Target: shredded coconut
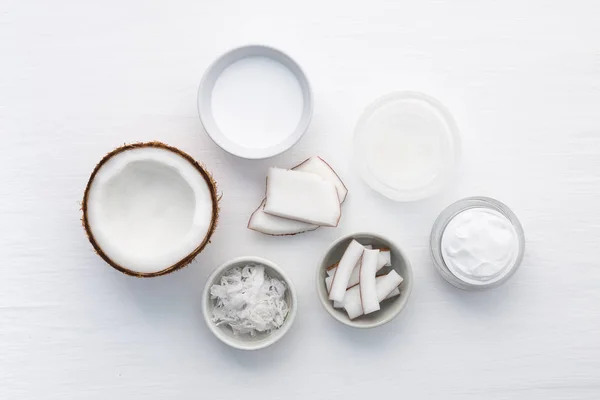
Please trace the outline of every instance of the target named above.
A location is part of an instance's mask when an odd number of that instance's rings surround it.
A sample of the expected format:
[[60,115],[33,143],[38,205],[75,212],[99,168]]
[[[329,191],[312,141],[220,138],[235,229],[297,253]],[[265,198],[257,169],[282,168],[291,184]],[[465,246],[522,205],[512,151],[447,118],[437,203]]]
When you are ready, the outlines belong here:
[[269,332],[281,327],[289,311],[284,295],[286,290],[286,285],[276,278],[269,277],[264,271],[264,266],[258,265],[247,265],[243,267],[235,267],[227,271],[221,276],[220,285],[216,284],[212,286],[210,290],[211,298],[215,300],[212,320],[218,325],[227,324],[232,328],[234,335],[249,334],[254,337],[258,332]]

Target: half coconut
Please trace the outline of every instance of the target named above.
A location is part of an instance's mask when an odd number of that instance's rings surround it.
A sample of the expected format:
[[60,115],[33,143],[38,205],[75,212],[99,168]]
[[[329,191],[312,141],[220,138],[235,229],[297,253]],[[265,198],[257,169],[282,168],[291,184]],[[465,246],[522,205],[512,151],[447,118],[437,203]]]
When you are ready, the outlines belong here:
[[83,199],[83,226],[94,249],[111,266],[126,274],[139,277],[152,277],[166,274],[183,267],[193,260],[205,247],[216,228],[219,212],[216,184],[209,173],[191,157],[182,151],[159,142],[151,142],[123,146],[106,155],[95,168],[88,182]]

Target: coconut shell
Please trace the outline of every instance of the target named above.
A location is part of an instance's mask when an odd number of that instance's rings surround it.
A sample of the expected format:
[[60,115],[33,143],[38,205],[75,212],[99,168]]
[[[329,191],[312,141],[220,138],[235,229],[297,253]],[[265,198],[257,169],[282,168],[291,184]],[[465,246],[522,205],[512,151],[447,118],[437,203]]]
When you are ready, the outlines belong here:
[[[104,261],[117,270],[125,274],[136,277],[145,278],[165,275],[185,267],[201,252],[210,241],[212,235],[217,226],[219,213],[219,201],[222,195],[217,195],[217,185],[212,176],[203,166],[186,153],[176,148],[157,141],[152,142],[138,143],[125,145],[114,150],[105,155],[99,163],[95,167],[86,185],[82,206],[82,224],[89,240],[95,251]],[[208,184],[210,190],[213,208],[212,213],[212,218],[209,229],[203,241],[187,256],[175,264],[168,267],[160,271],[151,273],[142,273],[128,269],[124,266],[120,265],[109,258],[95,240],[92,231],[88,222],[87,211],[87,206],[89,191],[96,175],[103,165],[114,156],[123,152],[139,148],[159,148],[170,151],[177,154],[189,162],[202,176]]]

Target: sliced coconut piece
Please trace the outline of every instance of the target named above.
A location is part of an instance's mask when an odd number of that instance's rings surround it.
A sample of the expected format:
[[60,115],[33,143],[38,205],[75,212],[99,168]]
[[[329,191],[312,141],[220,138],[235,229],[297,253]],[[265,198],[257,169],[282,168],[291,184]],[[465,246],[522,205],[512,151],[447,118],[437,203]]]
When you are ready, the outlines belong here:
[[[337,262],[327,267],[326,272],[328,276],[332,276],[335,274],[335,270],[337,267],[339,263],[340,262]],[[364,245],[362,246],[366,249],[371,249],[373,248],[372,245]],[[358,283],[358,282],[359,281],[355,282]]]
[[[380,302],[387,298],[390,294],[395,289],[402,283],[403,279],[394,269],[387,274],[376,279],[376,285],[377,297]],[[360,285],[357,285],[348,290],[345,298],[343,302],[346,311],[350,319],[354,319],[364,314],[363,312],[360,295]]]
[[330,291],[333,280],[333,277],[331,276],[327,276],[325,279],[326,288],[328,293]]
[[[330,291],[333,280],[333,276],[328,276],[325,278],[325,282],[328,293]],[[343,308],[343,303],[342,303],[335,301],[333,303],[333,307],[336,308]]]
[[[350,287],[359,284],[360,280],[360,265],[358,262],[357,264],[352,272],[348,283],[348,287]],[[380,270],[384,267],[384,262],[385,260],[378,257],[378,258],[376,266],[376,272]]]
[[147,277],[165,274],[188,264],[207,244],[216,226],[218,214],[218,203],[215,183],[209,173],[188,155],[177,149],[158,142],[151,142],[124,146],[106,155],[95,168],[88,182],[83,199],[83,224],[90,241],[99,255],[112,266],[120,271],[134,276]]
[[[359,283],[360,279],[359,274],[360,264],[357,263],[349,279],[348,288],[353,286]],[[380,271],[386,264],[386,257],[379,255],[378,257],[376,271]],[[329,268],[326,273],[330,276],[333,276],[337,267],[338,262],[327,268]],[[364,247],[367,248],[367,246]]]
[[329,276],[333,276],[335,273],[337,267],[339,263],[340,262],[333,264],[326,269],[326,274]]
[[361,257],[365,248],[360,243],[355,240],[352,240],[342,257],[336,270],[329,295],[329,299],[334,301],[343,302],[349,279],[356,264]]
[[383,262],[383,266],[391,266],[391,253],[390,249],[381,249],[380,252],[379,256],[382,262]]
[[268,235],[278,236],[293,235],[317,229],[320,226],[274,216],[264,212],[263,208],[266,200],[262,200],[260,207],[252,214],[248,224],[248,228]]
[[348,191],[342,180],[340,178],[330,165],[321,158],[315,155],[292,169],[293,170],[317,174],[318,175],[334,184],[338,194],[339,202],[343,203],[347,197]]
[[394,270],[391,270],[388,274],[381,276],[381,278],[377,280],[377,294],[379,301],[383,301],[389,294],[403,282],[403,278]]
[[364,314],[368,314],[380,310],[376,287],[376,273],[379,255],[379,250],[371,250],[365,249],[362,256],[359,271],[360,293],[362,309]]
[[281,169],[273,167],[269,169],[267,181],[267,196],[264,211],[268,214],[318,225],[329,226],[337,226],[341,215],[341,209],[336,189],[332,183],[315,174]]
[[[359,292],[351,292],[350,293],[351,289],[357,288],[358,284],[347,289],[345,300],[345,302],[350,300],[347,300],[348,296],[356,295],[361,296]],[[399,288],[395,288],[384,300],[386,300],[394,297],[400,295],[400,291]],[[325,280],[327,291],[329,292],[331,287],[332,281],[332,277],[326,277]],[[344,308],[344,303],[333,301],[333,308]],[[376,279],[379,280],[385,276],[377,276]],[[360,296],[358,300],[360,301]]]

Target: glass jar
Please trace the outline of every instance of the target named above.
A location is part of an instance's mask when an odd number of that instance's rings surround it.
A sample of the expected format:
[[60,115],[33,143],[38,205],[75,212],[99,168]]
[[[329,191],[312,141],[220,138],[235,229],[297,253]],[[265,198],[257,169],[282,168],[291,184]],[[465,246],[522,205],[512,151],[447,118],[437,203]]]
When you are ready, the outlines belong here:
[[[499,286],[508,280],[518,268],[523,258],[525,247],[525,238],[523,229],[516,215],[504,204],[494,199],[485,197],[470,197],[458,201],[452,204],[442,211],[433,226],[430,238],[430,248],[434,264],[438,271],[446,281],[459,288],[465,290],[481,290]],[[498,279],[488,280],[466,279],[454,273],[449,269],[444,260],[442,250],[442,239],[447,226],[453,218],[464,211],[473,208],[483,208],[495,211],[501,214],[508,219],[516,231],[519,248],[515,261],[503,269]]]

